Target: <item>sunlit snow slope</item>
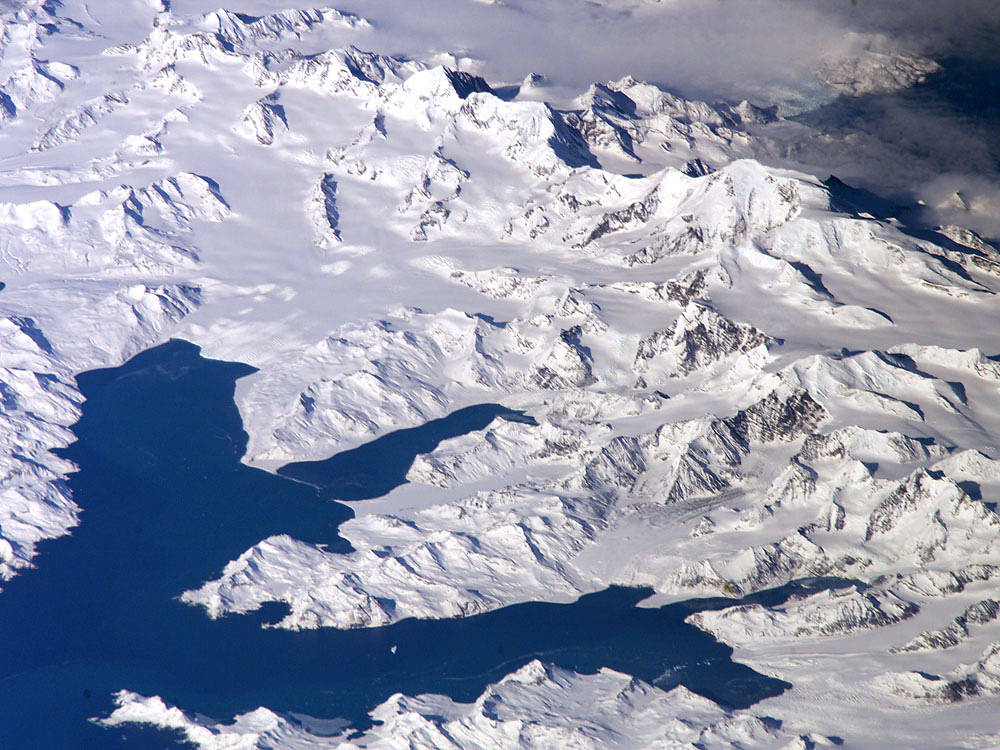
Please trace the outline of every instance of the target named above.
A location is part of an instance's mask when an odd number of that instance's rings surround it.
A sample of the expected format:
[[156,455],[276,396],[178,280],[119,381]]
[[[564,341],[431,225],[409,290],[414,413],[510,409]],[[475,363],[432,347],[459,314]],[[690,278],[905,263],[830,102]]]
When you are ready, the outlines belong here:
[[[384,723],[359,742],[372,747],[587,746],[574,723],[551,716],[585,716],[606,732],[645,740],[752,746],[842,737],[850,745],[986,746],[1000,742],[1000,718],[989,708],[999,693],[1000,463],[1000,252],[961,227],[907,228],[842,183],[787,168],[822,163],[837,145],[766,108],[689,101],[630,78],[596,84],[571,103],[548,104],[544,78],[507,86],[425,60],[379,55],[354,45],[373,24],[334,8],[270,9],[257,15],[163,3],[33,2],[7,9],[0,20],[0,381],[0,576],[7,580],[32,561],[36,543],[85,522],[62,480],[72,467],[49,451],[66,444],[81,401],[72,377],[176,336],[260,369],[236,391],[250,443],[245,461],[266,468],[320,458],[475,403],[496,402],[528,412],[538,424],[501,420],[418,457],[403,488],[355,507],[358,516],[340,528],[356,551],[342,556],[285,536],[264,539],[184,599],[213,618],[279,600],[290,606],[280,628],[369,627],[406,619],[462,616],[529,600],[567,601],[612,584],[651,586],[658,601],[702,595],[737,595],[811,576],[838,576],[862,583],[767,609],[758,605],[695,615],[692,621],[737,648],[737,657],[795,686],[759,707],[783,725],[720,709],[679,689],[667,694],[611,672],[582,677],[530,664],[469,707],[434,698],[395,698],[375,712]],[[264,708],[228,727],[204,726],[155,700],[124,693],[111,722],[147,721],[181,728],[203,747],[321,745]],[[933,72],[934,63],[873,56],[821,71],[836,86],[857,92],[900,84]],[[499,744],[513,722],[529,722],[520,743]]]

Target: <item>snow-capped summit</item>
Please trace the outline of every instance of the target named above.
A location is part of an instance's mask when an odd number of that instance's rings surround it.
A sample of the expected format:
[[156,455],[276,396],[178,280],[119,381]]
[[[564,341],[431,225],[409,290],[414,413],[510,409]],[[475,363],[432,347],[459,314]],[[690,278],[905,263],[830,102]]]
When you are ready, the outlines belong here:
[[761,748],[797,748],[833,744],[831,739],[814,734],[797,736],[783,729],[775,720],[744,711],[730,711],[679,686],[668,692],[605,668],[593,675],[579,675],[535,660],[500,680],[471,703],[458,703],[439,696],[394,696],[371,712],[378,725],[362,734],[350,736],[347,730],[327,738],[313,733],[300,724],[263,708],[237,717],[233,724],[210,724],[206,720],[192,718],[158,698],[148,698],[124,690],[116,696],[117,709],[102,724],[112,727],[141,722],[181,732],[187,741],[200,748],[280,746],[341,749],[410,747],[418,750],[459,747],[535,748],[564,747],[596,748],[679,747],[734,748],[751,746]]
[[[443,441],[413,461],[402,487],[357,505],[338,531],[353,548],[343,555],[276,530],[175,595],[208,618],[248,612],[277,601],[289,607],[278,628],[373,627],[413,618],[463,617],[530,600],[567,602],[612,585],[649,587],[653,605],[695,596],[734,597],[817,577],[840,579],[771,607],[768,600],[699,613],[690,621],[736,647],[736,657],[793,685],[756,712],[728,711],[681,688],[667,692],[609,670],[582,676],[537,661],[516,670],[466,705],[441,696],[394,696],[372,712],[379,726],[336,742],[368,747],[769,746],[864,745],[881,725],[890,744],[957,744],[930,705],[952,700],[970,713],[998,691],[996,642],[1000,463],[998,386],[1000,256],[989,240],[960,226],[917,227],[847,201],[848,185],[812,175],[843,143],[767,106],[696,101],[628,76],[565,93],[546,73],[495,81],[469,50],[398,51],[393,29],[336,8],[213,8],[194,3],[19,3],[0,16],[0,580],[36,564],[37,545],[87,522],[63,480],[75,468],[53,452],[70,441],[82,400],[75,375],[122,361],[175,335],[198,344],[208,357],[245,362],[257,369],[235,388],[250,464],[271,470],[291,461],[318,460],[475,404],[495,403],[525,413]],[[108,725],[139,721],[176,729],[201,746],[321,746],[333,742],[264,707],[219,725],[153,698],[122,691]],[[855,60],[839,59],[822,73],[829,85],[855,97],[910,85],[937,71],[935,62],[871,49]],[[980,739],[1000,730],[987,711]],[[851,148],[876,148],[860,135]]]

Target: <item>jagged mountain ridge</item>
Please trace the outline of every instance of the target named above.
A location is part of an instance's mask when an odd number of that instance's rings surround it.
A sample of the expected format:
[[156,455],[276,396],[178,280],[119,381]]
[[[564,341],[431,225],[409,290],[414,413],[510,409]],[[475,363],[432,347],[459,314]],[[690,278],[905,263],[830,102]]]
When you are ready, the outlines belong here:
[[[954,325],[970,317],[990,322],[1000,260],[990,244],[960,230],[942,230],[937,242],[849,210],[814,176],[761,164],[788,145],[766,129],[778,116],[747,104],[713,107],[628,79],[596,85],[568,108],[510,95],[468,72],[367,52],[350,41],[365,20],[330,9],[292,10],[252,17],[223,10],[183,17],[164,7],[147,10],[142,33],[122,44],[99,40],[65,7],[38,3],[15,10],[5,44],[28,58],[2,86],[6,150],[35,149],[2,173],[6,317],[10,330],[10,432],[32,441],[12,446],[3,520],[5,577],[31,561],[34,541],[62,533],[77,521],[72,499],[56,494],[66,467],[44,452],[65,442],[76,413],[73,373],[115,362],[174,333],[192,339],[214,355],[249,361],[261,369],[237,394],[250,439],[248,460],[265,466],[323,456],[472,403],[494,400],[529,411],[539,426],[499,422],[417,459],[409,487],[342,527],[357,552],[338,557],[284,536],[264,540],[187,598],[217,615],[283,599],[292,606],[285,627],[368,626],[406,617],[459,616],[533,598],[566,600],[611,583],[649,584],[665,597],[752,591],[808,575],[844,575],[869,582],[857,628],[947,627],[995,575],[996,391],[996,336]],[[804,636],[848,636],[841,603],[817,599]],[[101,49],[93,56],[45,59],[59,28]],[[311,34],[333,34],[339,45],[323,52],[298,47]],[[910,617],[879,616],[891,596]],[[919,652],[900,652],[898,662],[919,669]],[[974,645],[992,636],[969,628]],[[8,198],[30,186],[31,201]],[[52,300],[34,311],[40,289]]]
[[326,738],[314,735],[292,722],[263,708],[241,716],[232,725],[211,725],[194,720],[160,700],[122,691],[117,698],[118,707],[106,723],[110,727],[139,721],[181,731],[188,740],[203,748],[242,742],[249,746],[273,745],[308,748],[423,748],[488,746],[502,748],[541,748],[554,746],[635,748],[660,745],[679,746],[694,744],[706,748],[759,747],[764,748],[801,747],[832,742],[818,735],[794,736],[771,719],[744,712],[728,711],[680,686],[668,692],[608,669],[586,676],[543,665],[535,660],[488,688],[474,703],[460,704],[439,696],[394,696],[375,710],[379,726],[351,739],[347,730]]

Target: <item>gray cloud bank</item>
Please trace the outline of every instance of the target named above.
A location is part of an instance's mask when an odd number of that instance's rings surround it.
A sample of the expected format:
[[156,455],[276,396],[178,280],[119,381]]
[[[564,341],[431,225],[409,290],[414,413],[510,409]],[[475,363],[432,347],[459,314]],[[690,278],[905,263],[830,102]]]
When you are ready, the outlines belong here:
[[[810,158],[800,165],[821,172],[825,169],[859,185],[901,199],[926,201],[925,218],[928,223],[963,223],[992,237],[1000,237],[1000,208],[996,201],[1000,177],[1000,9],[996,0],[664,0],[659,2],[638,0],[507,0],[501,5],[468,0],[437,0],[403,4],[392,0],[356,0],[350,8],[377,21],[372,42],[391,52],[459,51],[471,58],[485,61],[479,71],[492,80],[517,81],[530,72],[541,72],[553,82],[552,96],[579,91],[590,83],[632,75],[686,96],[712,101],[750,99],[762,104],[782,103],[787,111],[806,110],[801,118],[832,138],[823,163]],[[858,97],[841,96],[816,75],[824,66],[855,58],[869,52],[931,57],[944,69],[908,89]]]
[[857,101],[835,101],[802,118],[828,133],[847,135],[858,132],[885,146],[885,161],[872,163],[859,159],[847,169],[847,178],[871,188],[926,202],[923,219],[930,224],[963,224],[995,239],[1000,238],[1000,5],[994,0],[951,0],[947,2],[874,0],[860,0],[855,4],[825,0],[839,20],[884,36],[903,49],[935,58],[943,68],[924,83],[885,96],[864,98]]

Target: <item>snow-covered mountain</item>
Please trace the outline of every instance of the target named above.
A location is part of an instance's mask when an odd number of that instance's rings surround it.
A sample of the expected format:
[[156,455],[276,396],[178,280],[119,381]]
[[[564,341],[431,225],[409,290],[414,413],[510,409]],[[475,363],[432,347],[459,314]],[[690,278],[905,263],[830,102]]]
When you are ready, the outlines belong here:
[[238,717],[232,725],[207,725],[196,722],[158,698],[146,698],[124,691],[117,696],[118,707],[104,723],[107,727],[140,722],[180,731],[187,740],[199,748],[262,747],[415,749],[451,747],[541,748],[562,747],[593,748],[701,747],[714,749],[739,747],[788,748],[834,746],[830,738],[814,735],[795,736],[771,720],[743,711],[728,711],[680,686],[668,692],[607,668],[594,675],[581,675],[534,661],[491,686],[473,703],[461,704],[433,694],[411,697],[396,694],[372,713],[380,725],[357,737],[344,730],[329,738],[312,733],[307,727],[263,709]]
[[[356,517],[339,527],[355,551],[341,555],[284,535],[263,539],[183,599],[214,618],[280,600],[290,607],[278,628],[371,627],[404,619],[464,616],[530,600],[567,601],[614,584],[650,586],[656,603],[702,595],[735,596],[818,575],[857,581],[775,607],[741,606],[691,617],[757,669],[793,683],[791,691],[760,706],[781,725],[746,712],[729,712],[679,688],[667,693],[612,672],[578,676],[535,663],[508,676],[470,706],[431,696],[395,697],[373,714],[383,723],[355,742],[363,747],[594,746],[815,746],[840,736],[851,746],[879,743],[988,746],[1000,733],[983,702],[997,693],[1000,462],[1000,251],[972,231],[952,226],[917,231],[875,211],[841,182],[810,175],[844,144],[749,102],[709,105],[630,78],[594,84],[570,103],[547,101],[542,78],[510,86],[427,60],[370,52],[356,43],[373,25],[360,15],[331,8],[274,9],[255,15],[182,3],[93,4],[32,0],[5,11],[0,21],[0,342],[0,578],[32,565],[38,541],[68,533],[82,518],[63,481],[73,467],[51,451],[69,443],[81,400],[73,375],[117,363],[174,335],[259,369],[236,389],[249,441],[246,462],[266,468],[321,458],[476,403],[495,402],[527,412],[534,422],[499,419],[416,458],[406,484],[385,497],[355,505]],[[202,747],[324,747],[324,741],[264,708],[225,726],[205,726],[159,700],[123,692],[109,723],[140,721],[178,728]],[[823,68],[826,82],[853,95],[910,85],[937,70],[932,61],[873,51]],[[859,137],[858,150],[882,148]]]

